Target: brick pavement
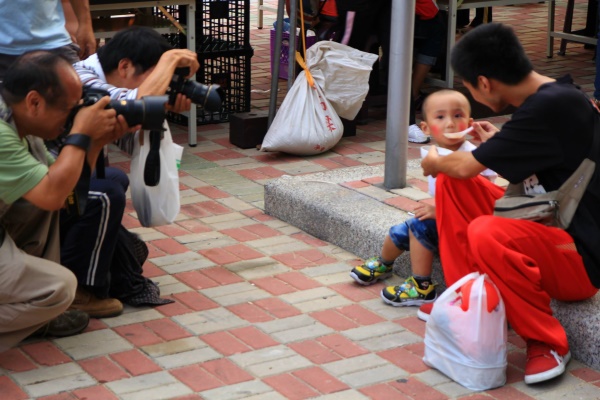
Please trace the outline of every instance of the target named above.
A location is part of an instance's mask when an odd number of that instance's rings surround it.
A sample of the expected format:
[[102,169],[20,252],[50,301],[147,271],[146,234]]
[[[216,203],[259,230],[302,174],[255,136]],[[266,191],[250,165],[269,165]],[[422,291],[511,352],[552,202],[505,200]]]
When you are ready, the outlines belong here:
[[[177,302],[154,308],[127,308],[121,317],[93,321],[83,334],[74,337],[50,340],[31,340],[0,355],[0,400],[31,399],[251,399],[391,399],[517,399],[600,398],[600,373],[576,361],[570,362],[567,375],[536,387],[523,384],[524,342],[512,332],[509,337],[508,383],[502,388],[475,394],[422,364],[424,324],[416,318],[416,309],[387,307],[378,297],[382,284],[367,288],[354,285],[347,273],[358,261],[352,253],[313,237],[263,212],[263,185],[273,178],[357,166],[381,164],[384,160],[385,110],[375,110],[367,125],[359,126],[357,136],[345,138],[332,150],[317,157],[301,157],[239,149],[228,142],[228,123],[199,127],[198,147],[186,147],[180,173],[182,209],[174,225],[152,228],[142,228],[129,201],[123,224],[147,241],[151,255],[144,266],[145,274],[158,282],[163,294]],[[494,9],[494,19],[514,25],[538,71],[554,76],[569,71],[586,90],[592,91],[595,72],[591,51],[570,43],[566,57],[545,58],[546,6],[538,4]],[[251,40],[254,49],[252,81],[252,107],[263,110],[268,106],[269,72],[269,29],[256,30],[256,11],[252,9]],[[377,185],[382,177],[343,184],[401,209],[410,208],[416,200],[428,201],[422,179],[410,180],[411,188],[386,192]],[[129,157],[112,150],[112,163],[128,171]],[[185,144],[188,133],[182,128],[174,128],[175,140]],[[418,158],[418,145],[409,144],[409,157]],[[273,22],[273,15],[265,13],[265,28]],[[285,95],[285,84],[281,81],[279,99]],[[492,120],[500,125],[508,117],[496,117]],[[579,7],[575,26],[584,18]],[[558,8],[559,22],[564,9]]]

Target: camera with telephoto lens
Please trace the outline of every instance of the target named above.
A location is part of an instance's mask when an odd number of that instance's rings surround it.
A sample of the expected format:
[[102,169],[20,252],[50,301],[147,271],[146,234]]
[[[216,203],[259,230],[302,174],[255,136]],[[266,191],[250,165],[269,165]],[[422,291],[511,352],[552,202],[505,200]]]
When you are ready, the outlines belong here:
[[[163,124],[166,114],[165,104],[168,102],[168,96],[164,95],[160,96],[145,96],[141,99],[133,100],[111,100],[106,107],[108,109],[112,108],[116,111],[117,115],[123,115],[126,121],[129,126],[141,125],[142,129],[153,130],[162,130]],[[72,110],[65,126],[65,131],[68,132],[72,125],[75,116],[81,108],[93,105],[103,97],[111,95],[108,91],[90,86],[83,86],[82,103]]]
[[[168,96],[165,95],[161,96],[145,96],[138,100],[111,100],[105,109],[114,109],[118,115],[123,115],[126,121],[129,126],[141,125],[142,129],[146,129],[152,132],[157,132],[159,136],[162,132],[166,113],[165,105],[168,101]],[[83,214],[87,201],[91,171],[85,163],[81,176],[73,191],[67,198],[67,210],[70,214],[79,216]],[[71,111],[64,127],[65,133],[69,133],[73,125],[74,119],[77,113],[81,108],[93,105],[105,96],[109,96],[109,92],[104,90],[87,86],[83,86],[82,102]],[[103,174],[103,154],[100,154],[96,168],[98,175]]]
[[168,92],[169,98],[169,104],[173,105],[177,94],[180,93],[184,95],[194,103],[202,106],[205,110],[213,112],[221,110],[222,101],[222,91],[218,84],[205,85],[192,80],[186,79],[190,72],[189,66],[176,69],[170,83]]

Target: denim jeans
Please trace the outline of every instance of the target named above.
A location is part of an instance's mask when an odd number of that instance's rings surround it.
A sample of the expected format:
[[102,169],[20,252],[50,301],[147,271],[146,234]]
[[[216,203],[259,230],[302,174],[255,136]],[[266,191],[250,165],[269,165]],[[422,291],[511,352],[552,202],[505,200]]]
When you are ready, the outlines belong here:
[[427,249],[432,252],[437,252],[438,248],[438,237],[436,223],[435,219],[430,219],[422,221],[416,218],[412,218],[400,224],[391,227],[389,233],[390,238],[397,248],[402,250],[409,251],[409,229],[418,241]]

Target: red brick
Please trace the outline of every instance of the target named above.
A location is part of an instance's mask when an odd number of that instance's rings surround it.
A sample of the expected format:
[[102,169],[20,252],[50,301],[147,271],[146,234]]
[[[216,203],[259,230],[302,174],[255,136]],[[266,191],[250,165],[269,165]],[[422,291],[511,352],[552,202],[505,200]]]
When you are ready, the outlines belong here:
[[222,382],[212,375],[203,369],[198,364],[171,370],[168,372],[195,392],[199,392],[216,388],[222,386]]
[[270,313],[272,315],[279,319],[293,316],[301,314],[300,310],[277,298],[268,298],[254,301],[254,304]]
[[261,238],[257,235],[241,228],[234,228],[230,229],[225,229],[219,232],[229,236],[237,241],[242,242],[250,241],[259,239]]
[[254,349],[260,349],[277,345],[279,343],[273,339],[268,335],[260,331],[256,327],[250,326],[239,328],[230,330],[229,332],[240,340],[247,344],[249,346]]
[[570,373],[579,378],[587,382],[593,382],[600,381],[600,372],[594,370],[590,368],[584,367],[586,368],[580,368],[571,370]]
[[266,179],[268,179],[268,176],[255,169],[243,169],[245,170],[240,170],[236,171],[238,174],[245,178],[255,181]]
[[137,323],[113,328],[113,330],[133,344],[134,346],[139,347],[152,344],[161,343],[163,340],[156,335],[150,330],[146,328],[143,324]]
[[91,320],[90,318],[87,328],[83,331],[84,333],[89,332],[100,330],[108,328],[108,326],[101,320],[92,318]]
[[203,362],[202,367],[215,376],[226,385],[229,385],[247,381],[254,379],[251,375],[239,367],[231,361],[227,359],[219,359]]
[[529,396],[512,386],[505,385],[505,386],[491,390],[486,391],[482,393],[489,394],[493,399],[502,400],[534,400],[535,398]]
[[310,313],[309,315],[323,324],[337,331],[342,331],[358,327],[359,325],[354,322],[341,314],[335,310],[330,309],[326,310]]
[[79,361],[79,365],[90,375],[100,383],[104,383],[118,380],[130,377],[119,365],[105,357],[98,357]]
[[430,368],[423,363],[422,357],[418,356],[407,350],[401,347],[397,347],[389,350],[387,350],[377,353],[379,356],[389,361],[408,372],[412,374],[423,372]]
[[412,378],[406,379],[401,379],[391,382],[390,385],[396,388],[405,394],[413,398],[417,398],[420,400],[436,400],[449,399],[446,395],[438,391],[416,379]]
[[419,190],[420,190],[424,192],[428,192],[428,183],[429,182],[418,179],[409,179],[406,183],[412,186]]
[[93,386],[85,388],[74,390],[73,393],[78,399],[85,400],[118,400],[118,397],[113,394],[110,390],[105,387],[101,386]]
[[258,209],[249,209],[251,210],[246,210],[242,211],[242,214],[251,218],[258,221],[263,222],[275,220],[275,218],[264,213],[262,210]]
[[152,262],[146,261],[145,261],[142,267],[143,269],[143,276],[144,276],[150,279],[155,277],[162,276],[166,275],[167,273],[158,267],[153,264]]
[[227,285],[229,284],[243,282],[242,278],[228,270],[222,267],[212,267],[200,270],[200,273],[208,277],[216,282],[220,285]]
[[251,350],[248,346],[234,336],[227,332],[217,332],[200,336],[200,338],[215,350],[226,356],[229,356],[234,354],[243,353]]
[[[372,400],[387,400],[391,399],[398,400],[412,400],[414,399],[403,394],[393,387],[388,384],[378,384],[376,385],[360,388],[358,391],[365,395]],[[415,399],[420,399],[419,397],[415,397]]]
[[141,224],[138,219],[135,218],[127,214],[124,214],[121,222],[124,227],[128,229],[132,229],[141,227]]
[[426,324],[422,321],[415,317],[407,317],[399,319],[395,322],[414,333],[424,338],[425,334]]
[[355,342],[347,338],[340,334],[336,333],[336,334],[329,335],[318,338],[317,341],[330,349],[344,358],[349,358],[369,353],[369,351],[365,349],[360,346]]
[[299,272],[293,271],[276,275],[276,278],[288,283],[294,287],[300,290],[307,290],[323,286],[318,282],[314,280]]
[[173,294],[173,297],[185,305],[193,310],[197,311],[201,311],[215,308],[219,307],[219,305],[205,296],[197,292],[184,292]]
[[301,379],[322,393],[328,394],[338,392],[350,388],[345,384],[318,367],[313,367],[300,370],[294,372],[293,375]]
[[185,205],[181,205],[180,210],[180,212],[190,217],[195,218],[201,218],[209,216],[213,214],[209,212],[205,209],[201,207],[197,204],[187,204]]
[[207,152],[194,153],[198,156],[210,161],[226,160],[227,159],[243,158],[247,156],[230,149],[222,149],[220,150],[215,150]]
[[525,369],[526,357],[526,353],[521,351],[509,351],[507,355],[507,359],[508,363],[513,365],[519,369],[523,370]]
[[214,187],[210,186],[202,186],[204,187],[195,188],[194,190],[201,194],[202,194],[212,199],[219,199],[231,197],[230,194],[229,194]]
[[312,262],[316,265],[323,265],[331,263],[337,262],[337,260],[326,255],[319,251],[315,249],[311,249],[309,250],[303,250],[296,252],[301,256]]
[[424,342],[419,342],[411,344],[410,344],[403,346],[403,348],[420,357],[421,359],[424,355],[424,349],[425,347]]
[[354,321],[360,325],[370,325],[385,321],[383,318],[372,312],[357,304],[338,308],[338,311],[343,315]]
[[216,263],[216,264],[223,265],[235,262],[242,261],[239,257],[235,256],[223,248],[215,248],[211,249],[201,250],[198,252],[205,257]]
[[176,301],[173,303],[162,305],[155,307],[155,309],[164,315],[170,317],[189,313],[192,311],[190,308]]
[[37,343],[20,346],[22,350],[37,363],[44,366],[51,366],[71,362],[71,358],[66,355],[51,342],[45,341]]
[[22,353],[20,349],[15,348],[0,353],[0,368],[13,372],[22,372],[32,370],[38,367]]
[[169,237],[174,237],[178,236],[187,235],[191,233],[190,231],[176,224],[168,224],[170,225],[157,226],[153,228]]
[[312,246],[319,247],[323,247],[328,245],[328,243],[314,237],[305,233],[296,233],[291,235],[293,238],[301,241]]
[[314,163],[322,166],[329,170],[335,169],[343,167],[343,165],[338,163],[334,161],[329,158],[325,158],[321,159],[318,159],[314,160]]
[[256,168],[256,170],[270,178],[276,178],[285,175],[285,172],[270,166],[266,166],[264,167],[260,167]]
[[251,281],[251,283],[275,296],[279,296],[280,295],[297,291],[297,289],[285,282],[279,279],[272,277],[267,277],[256,279]]
[[165,256],[166,254],[165,252],[159,249],[151,243],[149,242],[147,242],[148,251],[149,251],[148,259],[150,259]]
[[524,371],[519,369],[518,369],[512,365],[508,364],[510,365],[507,365],[506,376],[506,384],[510,384],[518,382],[522,382],[524,379]]
[[369,184],[372,185],[381,184],[385,181],[384,180],[383,176],[374,176],[376,177],[367,178],[363,179],[364,182]]
[[189,250],[187,247],[170,238],[165,239],[160,239],[150,242],[159,249],[163,251],[167,254],[178,254],[188,252]]
[[170,319],[166,318],[158,319],[145,322],[144,325],[150,329],[160,337],[166,341],[170,341],[188,337],[192,336],[192,334],[182,327]]
[[207,201],[196,203],[199,207],[203,208],[211,214],[215,215],[226,214],[231,213],[232,210],[225,206],[215,201],[210,200],[212,201]]
[[296,253],[292,252],[293,253],[286,253],[277,255],[273,255],[272,258],[281,263],[294,269],[300,269],[313,265],[310,261]]
[[417,201],[400,196],[395,197],[384,200],[384,204],[385,203],[405,211],[413,211],[420,204]]
[[362,286],[357,284],[353,281],[346,282],[334,284],[328,287],[345,297],[354,302],[361,302],[365,300],[375,299],[380,297],[381,288],[379,285],[367,286]]
[[255,234],[262,238],[266,238],[283,235],[282,233],[268,226],[261,224],[256,224],[252,225],[246,225],[243,229]]
[[234,305],[227,307],[228,310],[240,317],[252,323],[265,322],[275,319],[269,314],[255,304],[245,303],[240,304]]
[[188,219],[190,220],[186,220],[178,221],[175,223],[181,226],[185,229],[188,230],[193,233],[201,233],[208,232],[212,231],[212,229],[201,222],[195,219]]
[[272,376],[263,379],[263,382],[271,386],[278,392],[282,394],[286,399],[293,400],[297,400],[311,398],[317,396],[319,393],[299,379],[289,374],[284,374],[282,375]]
[[76,397],[70,393],[63,392],[58,394],[40,397],[36,399],[38,400],[76,400]]
[[238,257],[243,260],[249,260],[263,257],[263,254],[247,246],[242,244],[237,245],[229,246],[222,248],[224,250]]
[[297,342],[289,344],[289,347],[299,354],[303,356],[315,364],[323,364],[331,362],[340,360],[341,358],[339,355],[333,352],[328,348],[316,341],[312,340],[306,340],[308,341]]
[[139,350],[135,349],[127,351],[113,354],[110,357],[120,365],[133,376],[137,376],[159,371],[163,369],[155,364],[150,358],[143,354]]
[[22,400],[30,398],[25,392],[20,389],[18,385],[13,382],[8,376],[0,376],[0,391],[2,400]]
[[335,156],[330,158],[330,160],[331,160],[342,165],[346,167],[359,166],[364,164],[352,158],[343,156]]
[[219,286],[217,282],[199,271],[195,270],[196,271],[190,271],[179,273],[173,274],[179,281],[196,290],[204,289]]

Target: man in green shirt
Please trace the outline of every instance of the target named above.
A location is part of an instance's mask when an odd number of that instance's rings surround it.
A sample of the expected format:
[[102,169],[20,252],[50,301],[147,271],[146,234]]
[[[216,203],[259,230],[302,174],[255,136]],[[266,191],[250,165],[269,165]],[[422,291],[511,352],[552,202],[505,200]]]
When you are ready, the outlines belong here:
[[82,86],[78,76],[68,61],[62,56],[44,51],[35,51],[22,55],[7,72],[0,93],[0,187],[0,351],[6,350],[37,331],[57,336],[67,336],[81,332],[88,324],[88,315],[78,311],[66,311],[74,298],[77,282],[72,273],[59,264],[58,213],[81,176],[84,162],[93,167],[102,147],[120,137],[128,128],[124,118],[111,109],[105,109],[109,102],[108,96],[91,106],[81,108],[75,116],[70,133],[64,148],[55,161],[47,151],[42,140],[55,139],[62,131],[72,109],[80,103]]

